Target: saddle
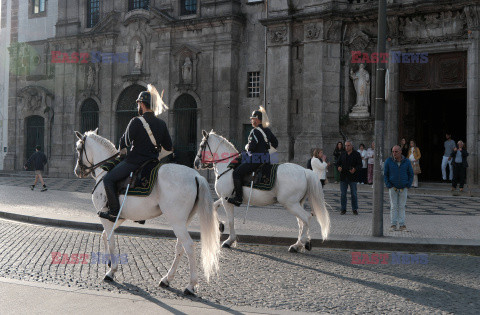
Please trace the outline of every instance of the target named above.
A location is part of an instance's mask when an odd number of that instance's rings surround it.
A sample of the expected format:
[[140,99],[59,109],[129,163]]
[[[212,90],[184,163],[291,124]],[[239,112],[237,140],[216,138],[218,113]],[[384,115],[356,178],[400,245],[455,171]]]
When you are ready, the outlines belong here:
[[[142,164],[134,173],[131,180],[129,176],[122,180],[118,181],[116,187],[119,194],[125,194],[128,184],[130,184],[128,195],[133,196],[141,196],[145,197],[149,196],[152,190],[157,178],[158,173],[158,169],[165,163],[161,163],[156,159],[152,159]],[[118,157],[114,159],[109,161],[100,167],[104,170],[108,172],[112,169],[124,159]]]
[[[256,189],[267,191],[272,189],[274,185],[276,179],[277,171],[279,164],[274,164],[264,163],[259,166],[254,172],[253,183],[253,188]],[[242,180],[242,185],[249,187],[251,186],[252,178],[252,173],[245,175]],[[234,169],[240,165],[241,161],[241,156],[231,162],[227,167]]]

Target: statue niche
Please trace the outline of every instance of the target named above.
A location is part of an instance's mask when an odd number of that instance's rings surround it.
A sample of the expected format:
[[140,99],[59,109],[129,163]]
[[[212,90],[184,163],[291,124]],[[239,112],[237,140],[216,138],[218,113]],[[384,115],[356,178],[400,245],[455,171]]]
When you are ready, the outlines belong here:
[[353,81],[353,83],[356,93],[356,104],[354,105],[350,114],[350,117],[355,118],[362,118],[369,117],[370,95],[370,76],[367,70],[365,70],[365,64],[360,64],[358,72],[354,72],[352,68],[350,71],[350,77]]

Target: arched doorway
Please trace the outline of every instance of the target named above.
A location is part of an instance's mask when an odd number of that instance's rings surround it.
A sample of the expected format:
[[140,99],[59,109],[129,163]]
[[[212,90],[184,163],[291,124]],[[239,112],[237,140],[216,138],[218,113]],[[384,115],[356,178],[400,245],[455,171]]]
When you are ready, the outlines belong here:
[[[136,84],[131,86],[130,86],[123,90],[118,100],[116,115],[116,137],[117,141],[121,137],[125,130],[130,120],[134,117],[138,115],[137,108],[136,100],[138,96],[142,91],[146,91],[146,88],[140,85]],[[113,142],[116,144],[116,141]]]
[[82,133],[98,128],[99,123],[98,112],[99,110],[96,101],[91,98],[84,100],[80,110],[81,121],[80,128]]
[[[26,146],[25,151],[26,153],[25,158],[28,159],[35,151],[35,146],[40,145],[43,151],[45,151],[44,144],[44,139],[45,121],[43,117],[36,115],[32,116],[26,117],[26,139],[25,144]],[[29,165],[29,171],[34,169],[30,169],[32,165]]]
[[196,153],[197,129],[197,105],[195,100],[190,94],[181,94],[174,103],[174,121],[175,131],[174,146],[176,159],[177,163],[185,165],[192,168]]

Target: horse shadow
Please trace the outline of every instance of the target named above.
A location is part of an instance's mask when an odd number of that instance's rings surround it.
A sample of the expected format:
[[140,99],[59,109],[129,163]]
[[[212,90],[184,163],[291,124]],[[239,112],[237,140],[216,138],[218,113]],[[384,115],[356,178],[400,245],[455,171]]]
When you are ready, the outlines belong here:
[[[123,283],[113,282],[109,282],[110,284],[118,289],[140,297],[150,302],[159,306],[165,310],[174,314],[179,315],[185,315],[187,314],[161,301],[157,298],[153,296],[148,292],[137,286],[133,284],[125,282]],[[180,297],[199,303],[206,305],[230,314],[239,315],[244,313],[233,310],[229,308],[204,299],[198,296],[188,296],[184,294],[181,290],[170,287],[162,288],[171,292],[175,294]]]
[[[387,292],[393,295],[399,296],[418,304],[440,309],[446,312],[450,312],[454,313],[459,311],[455,306],[444,303],[439,304],[423,297],[427,295],[430,296],[437,295],[439,300],[447,299],[453,295],[460,296],[468,292],[469,295],[475,296],[480,296],[480,290],[463,286],[453,283],[417,275],[402,273],[390,270],[389,271],[381,270],[373,270],[365,266],[345,263],[345,260],[333,259],[322,256],[312,255],[327,262],[334,263],[362,271],[367,271],[374,272],[380,275],[387,275],[396,277],[411,281],[420,282],[426,286],[420,291],[416,291],[395,286],[346,276],[293,262],[267,254],[255,252],[250,250],[235,248],[231,250],[242,253],[254,255],[269,259],[277,263],[281,263],[308,270],[340,279],[344,281],[355,283],[378,290]],[[472,290],[477,291],[477,293],[471,293]],[[294,254],[293,257],[300,254]]]

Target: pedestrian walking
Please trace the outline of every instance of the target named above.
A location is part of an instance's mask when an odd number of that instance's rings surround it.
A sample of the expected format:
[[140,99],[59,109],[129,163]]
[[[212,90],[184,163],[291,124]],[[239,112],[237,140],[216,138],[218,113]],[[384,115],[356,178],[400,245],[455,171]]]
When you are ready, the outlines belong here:
[[[334,159],[334,164],[336,165],[341,154],[341,153],[345,151],[343,144],[340,140],[339,142],[337,142],[335,149],[333,153]],[[338,184],[340,180],[340,174],[337,169],[338,168],[334,167],[334,175],[335,183]]]
[[47,158],[43,152],[41,152],[41,146],[37,145],[35,149],[36,149],[36,152],[32,154],[32,155],[27,161],[24,166],[25,169],[28,169],[29,165],[33,167],[35,172],[35,177],[34,184],[29,186],[32,191],[33,191],[38,181],[40,181],[42,187],[41,191],[43,192],[47,190],[47,188],[43,178],[44,165],[47,163]]
[[346,212],[347,196],[347,190],[350,185],[352,211],[354,215],[358,215],[357,183],[358,179],[358,172],[362,167],[362,162],[360,154],[357,151],[353,150],[353,142],[348,139],[345,143],[345,151],[341,153],[336,166],[340,174],[341,203],[341,215],[344,215]]
[[419,161],[421,157],[420,149],[416,146],[416,142],[414,140],[410,140],[410,146],[408,155],[408,159],[409,159],[412,165],[414,176],[412,187],[417,188],[418,188],[418,174],[420,174],[421,170]]
[[367,165],[368,160],[367,155],[367,149],[366,151],[365,146],[362,142],[359,146],[359,148],[358,152],[359,152],[362,159],[362,167],[359,171],[359,176],[358,180],[360,184],[365,184],[367,183],[368,163]]
[[311,163],[312,169],[317,175],[323,188],[326,183],[326,176],[328,164],[326,160],[326,156],[323,154],[323,150],[318,148],[317,148],[315,149],[314,150],[314,154],[311,160]]
[[375,142],[373,142],[372,141],[371,146],[367,151],[366,155],[367,159],[367,181],[369,185],[372,185],[373,183],[373,175],[375,156],[375,150],[374,152],[375,146]]
[[392,148],[392,156],[385,161],[384,168],[384,181],[386,186],[389,190],[390,203],[391,207],[390,212],[391,230],[396,230],[398,222],[399,225],[399,230],[402,231],[406,229],[405,218],[405,209],[407,198],[408,190],[411,186],[413,181],[413,169],[409,160],[402,155],[401,147],[397,145]]
[[453,170],[452,187],[452,191],[456,190],[457,184],[459,185],[460,191],[463,191],[464,186],[466,179],[466,169],[468,166],[467,158],[469,154],[466,149],[464,145],[463,141],[459,140],[457,144],[459,146],[454,148],[451,154],[449,159],[452,160]]
[[449,180],[452,181],[453,177],[453,169],[451,155],[453,151],[456,146],[455,141],[451,139],[451,134],[447,133],[446,134],[446,140],[444,143],[444,154],[442,158],[441,170],[442,172],[442,179],[445,183],[447,181],[447,177],[446,172],[447,164],[449,167]]

